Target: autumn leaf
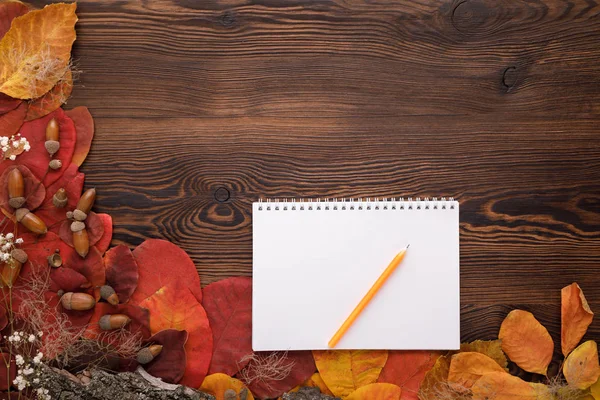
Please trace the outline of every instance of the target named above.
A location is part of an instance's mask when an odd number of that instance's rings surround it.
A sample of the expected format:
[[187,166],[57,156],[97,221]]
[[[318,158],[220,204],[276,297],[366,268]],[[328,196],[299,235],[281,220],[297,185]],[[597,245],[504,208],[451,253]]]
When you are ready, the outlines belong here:
[[[180,383],[192,387],[199,387],[207,373],[211,357],[213,344],[211,328],[204,309],[188,287],[183,282],[175,281],[159,290],[139,304],[150,311],[150,325],[151,333],[155,334],[164,329],[171,329],[186,330],[189,336],[185,348],[187,357],[185,373]],[[143,278],[140,273],[140,283]]]
[[112,240],[113,230],[113,223],[112,218],[109,214],[103,213],[97,213],[96,215],[100,223],[102,223],[103,229],[103,234],[94,245],[98,250],[103,255],[108,249]]
[[127,315],[131,320],[125,328],[127,330],[133,334],[140,334],[143,339],[146,340],[150,337],[150,331],[149,320],[150,316],[148,310],[140,306],[131,304],[119,304],[114,306],[108,303],[102,302],[98,302],[94,308],[94,312],[84,333],[84,337],[89,338],[97,338],[102,332],[98,324],[101,317],[105,315],[122,314]]
[[68,67],[72,45],[76,37],[74,26],[77,20],[75,3],[69,4],[60,3],[48,5],[42,10],[32,11],[13,20],[9,30],[0,41],[0,91],[14,98],[27,99],[38,98],[50,90],[65,73]]
[[292,351],[288,352],[254,352],[246,367],[239,372],[237,376],[245,383],[254,395],[260,398],[276,398],[305,381],[314,373],[316,369],[313,357],[311,351]]
[[52,89],[40,97],[29,102],[28,110],[25,120],[28,121],[42,117],[54,111],[67,101],[67,100],[71,94],[73,87],[73,78],[71,70],[68,68],[63,76],[55,85]]
[[118,296],[121,303],[127,302],[137,286],[139,277],[138,266],[130,249],[124,245],[119,245],[107,251],[104,257],[104,264],[106,271],[106,282],[114,289]]
[[11,354],[2,352],[0,355],[2,359],[0,362],[0,390],[5,391],[10,387],[10,383],[16,378],[17,373],[17,369],[14,357]]
[[208,316],[213,334],[213,352],[211,364],[209,370],[209,374],[220,372],[233,376],[249,362],[248,356],[252,354],[252,278],[240,277],[226,279],[210,284],[204,288],[203,299],[203,304]]
[[172,383],[176,383],[180,381],[185,371],[186,361],[185,344],[188,338],[188,332],[174,329],[168,329],[155,333],[148,341],[149,344],[163,345],[162,351],[148,364],[144,366],[147,372],[156,377],[160,378],[165,382]]
[[574,349],[583,337],[592,321],[594,315],[589,306],[581,289],[577,283],[573,283],[565,287],[561,290],[561,346],[562,352],[565,357]]
[[549,364],[552,358],[554,346],[552,339],[545,327],[540,324],[530,312],[519,310],[512,310],[502,322],[499,334],[499,338],[502,342],[502,349],[507,354],[510,359],[523,369],[529,372],[545,375]]
[[21,103],[15,108],[1,115],[0,116],[0,131],[4,137],[5,136],[10,137],[18,133],[20,127],[23,125],[27,111],[27,104]]
[[[104,222],[98,216],[95,212],[91,211],[90,210],[85,221],[86,229],[88,234],[89,242],[90,246],[94,246],[100,239],[104,233]],[[73,233],[70,228],[72,223],[72,220],[65,220],[61,225],[59,232],[59,235],[64,242],[68,245],[72,247],[74,246],[73,241]]]
[[401,388],[393,384],[385,383],[373,383],[361,387],[356,390],[346,397],[346,400],[363,400],[367,399],[388,400],[400,400],[402,391]]
[[18,17],[27,13],[29,10],[28,6],[23,3],[19,1],[5,1],[0,4],[0,38],[2,38],[8,31],[14,18]]
[[[14,99],[2,93],[0,93],[0,116],[9,112],[17,108],[22,102],[22,100],[18,99]],[[0,8],[1,6],[4,3],[0,3]],[[0,117],[0,121],[2,120]]]
[[452,356],[449,370],[448,381],[450,382],[457,383],[467,388],[472,387],[475,382],[482,376],[488,373],[495,372],[506,372],[503,368],[498,365],[495,361],[483,354],[475,352],[462,352]]
[[6,310],[3,306],[0,306],[0,330],[3,330],[8,324],[8,314]]
[[450,358],[446,356],[440,356],[437,360],[432,369],[426,373],[419,389],[418,396],[419,400],[437,400],[441,399],[464,400],[471,400],[471,395],[469,390],[459,385],[449,383],[448,379],[450,364]]
[[312,351],[318,371],[328,387],[336,396],[345,397],[360,387],[376,382],[388,358],[388,351],[360,350],[335,350],[333,351]]
[[[214,396],[215,396],[216,400],[242,399],[253,400],[254,398],[251,392],[245,386],[242,381],[222,373],[214,373],[206,377],[199,389]],[[229,395],[226,395],[226,391]]]
[[304,382],[301,386],[310,387],[315,387],[319,388],[320,392],[327,395],[331,396],[335,396],[334,395],[327,386],[323,380],[320,374],[320,373],[317,372],[312,375],[309,379]]
[[493,372],[484,375],[476,381],[472,388],[473,400],[543,400],[545,393],[540,393],[539,386],[535,386],[505,372]]
[[8,176],[12,170],[17,169],[20,171],[23,178],[24,188],[23,194],[26,200],[23,206],[33,211],[42,204],[46,196],[46,192],[45,188],[37,178],[32,173],[28,168],[22,165],[10,166],[5,170],[0,177],[0,182],[4,183],[0,187],[0,204],[12,213],[16,210],[8,204],[10,198],[8,192]]
[[83,291],[92,287],[87,278],[78,272],[70,268],[64,267],[60,267],[58,268],[53,268],[50,272],[50,290],[53,292],[57,292],[62,289],[65,292],[76,292]]
[[74,152],[71,162],[81,167],[89,152],[94,134],[94,121],[87,107],[80,106],[65,112],[67,116],[73,120],[77,136]]
[[566,359],[563,368],[563,373],[569,385],[582,390],[586,389],[596,382],[600,376],[600,369],[597,345],[595,341],[591,340],[583,343],[573,350]]
[[[62,109],[58,109],[44,117],[31,121],[23,123],[20,129],[21,136],[26,138],[31,146],[31,151],[23,153],[17,157],[16,161],[4,160],[0,165],[0,173],[12,165],[23,165],[30,169],[33,174],[42,181],[45,187],[50,186],[61,177],[70,166],[75,144],[76,136],[74,125],[71,119],[67,117]],[[48,169],[48,165],[51,159],[45,148],[45,130],[48,123],[54,117],[59,124],[60,138],[60,148],[53,158],[62,160],[62,167],[56,170]],[[0,117],[0,119],[4,117],[10,113]]]
[[591,394],[595,400],[600,400],[600,377],[594,384],[590,386],[590,390]]
[[417,396],[420,385],[426,373],[434,366],[437,359],[440,355],[439,352],[425,351],[389,351],[387,361],[378,379],[379,383],[391,383],[399,386],[402,390],[401,400],[417,400]]
[[489,357],[495,361],[503,368],[507,368],[508,364],[508,361],[502,349],[502,344],[501,340],[494,340],[486,341],[480,340],[476,340],[469,343],[461,343],[460,348],[460,352],[477,352],[485,355]]
[[172,243],[164,240],[154,239],[148,239],[134,249],[133,254],[139,267],[139,278],[138,285],[130,300],[137,304],[152,295],[162,287],[174,282],[180,282],[185,284],[189,290],[194,296],[198,302],[202,302],[202,293],[200,283],[200,279],[193,262],[184,250]]

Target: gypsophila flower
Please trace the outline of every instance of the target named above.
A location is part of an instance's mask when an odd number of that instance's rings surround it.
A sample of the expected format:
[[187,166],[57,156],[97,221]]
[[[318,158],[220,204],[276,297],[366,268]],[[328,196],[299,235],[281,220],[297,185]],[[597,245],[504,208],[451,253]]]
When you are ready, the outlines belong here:
[[2,245],[2,247],[1,247],[3,251],[6,251],[10,249],[12,245],[9,243],[5,243],[7,244]]
[[15,244],[21,244],[23,243],[23,239],[22,238],[18,238],[15,240]]
[[28,338],[28,340],[31,344],[32,343],[36,340],[36,336],[32,334],[30,334]]
[[18,148],[20,143],[18,142],[20,141],[13,141],[12,144],[14,148]]
[[10,157],[9,157],[11,161],[17,160],[16,159],[16,155],[12,154],[14,155],[10,155]]
[[19,134],[10,137],[4,136],[0,136],[0,144],[2,152],[2,158],[7,159],[16,160],[18,154],[20,154],[25,151],[28,151],[32,148],[27,138],[21,136],[20,132]]
[[[43,336],[43,332],[41,331],[39,331],[38,334],[39,337],[42,337]],[[37,354],[39,354],[44,355],[41,353],[41,352]],[[18,239],[16,240],[21,240],[22,242],[22,239]]]
[[[27,376],[32,374],[34,373],[34,369],[30,367],[27,368],[23,370],[23,374]],[[29,367],[29,364],[28,365]]]
[[33,381],[34,384],[38,384],[40,382],[39,378],[34,378]]
[[23,359],[22,355],[16,355],[15,360],[17,366],[22,366],[24,363],[24,357]]
[[30,151],[31,147],[29,144],[25,144],[27,145],[24,145],[24,149],[26,152]]
[[5,237],[8,240],[12,240],[14,238],[14,234],[12,233],[7,233]]
[[9,145],[8,144],[8,140],[9,141],[8,137],[2,137],[2,139],[0,141],[0,145],[5,146]]

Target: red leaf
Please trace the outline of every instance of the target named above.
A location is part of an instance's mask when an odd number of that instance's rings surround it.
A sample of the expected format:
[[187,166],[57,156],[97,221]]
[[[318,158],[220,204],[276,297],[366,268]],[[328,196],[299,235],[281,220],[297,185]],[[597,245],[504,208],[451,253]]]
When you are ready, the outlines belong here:
[[139,332],[144,340],[150,338],[149,314],[148,310],[139,306],[131,304],[120,304],[113,306],[108,303],[100,302],[95,305],[94,311],[86,331],[83,337],[90,338],[96,338],[103,331],[99,328],[98,323],[101,317],[108,314],[125,314],[131,318],[131,322],[127,325],[125,329],[134,334]]
[[[95,213],[91,211],[86,218],[85,223],[89,239],[90,246],[94,246],[102,237],[104,234],[104,221]],[[73,234],[70,227],[73,222],[69,220],[65,220],[61,225],[59,232],[61,239],[69,246],[73,247]]]
[[10,28],[13,19],[22,15],[26,14],[29,10],[27,6],[19,1],[9,1],[7,2],[0,3],[0,38],[2,38]]
[[164,240],[154,239],[148,239],[134,249],[133,254],[139,267],[139,277],[138,286],[130,299],[135,303],[139,303],[153,294],[162,287],[173,282],[184,282],[199,303],[202,299],[202,295],[200,283],[200,279],[193,262],[183,250],[174,244]]
[[[84,311],[70,310],[65,309],[60,303],[60,297],[55,293],[49,291],[45,293],[45,297],[46,301],[51,308],[56,308],[56,312],[61,312],[68,316],[69,321],[73,327],[78,328],[82,328],[86,326],[89,322],[94,312],[94,309]],[[47,316],[50,318],[52,316]]]
[[207,313],[213,334],[213,353],[211,363],[208,374],[220,372],[232,376],[245,367],[248,361],[242,362],[245,357],[252,354],[252,282],[251,278],[241,277],[233,277],[213,283],[205,287],[203,293],[203,304]]
[[[255,353],[255,356],[239,374],[243,381],[253,380],[247,386],[253,394],[260,398],[275,398],[306,381],[316,370],[315,363],[311,351],[292,351],[287,353],[259,352]],[[278,364],[282,367],[292,365],[290,373],[287,377],[281,380],[269,379],[255,379],[260,375],[261,365],[269,356],[284,357],[284,359]]]
[[417,393],[425,375],[433,366],[440,355],[438,352],[430,351],[389,351],[387,361],[378,378],[378,382],[383,383],[392,383],[402,388],[401,400],[418,400]]
[[89,152],[94,134],[94,121],[87,107],[81,107],[81,106],[65,112],[74,122],[77,136],[77,139],[73,156],[72,162],[79,166],[83,163]]
[[[8,166],[18,164],[27,166],[35,176],[41,180],[46,188],[60,178],[70,165],[76,138],[75,128],[71,119],[66,116],[63,110],[59,108],[46,116],[35,120],[23,123],[20,130],[21,136],[27,138],[31,147],[31,151],[20,154],[15,161],[6,160],[0,163],[0,172],[3,172]],[[61,168],[57,170],[52,170],[47,167],[51,158],[45,148],[45,130],[48,123],[54,117],[59,124],[60,138],[60,148],[54,156],[55,159],[61,160],[63,164]],[[21,108],[23,104],[15,110],[0,117],[0,131],[5,132],[2,128],[2,119]]]
[[9,199],[8,192],[8,176],[11,171],[16,168],[21,172],[24,182],[24,195],[26,201],[23,207],[27,208],[31,211],[33,211],[42,204],[46,195],[46,191],[44,186],[41,183],[31,172],[28,168],[22,165],[17,165],[6,169],[0,177],[0,204],[8,210],[14,212],[15,209],[8,204]]
[[[22,102],[22,103],[12,110],[0,115],[0,131],[2,135],[10,137],[18,132],[19,132],[19,128],[23,125],[27,110],[27,104]],[[11,161],[5,160],[0,164],[7,164]],[[5,169],[1,169],[2,172]]]
[[102,221],[103,227],[103,234],[96,243],[95,246],[101,254],[104,254],[108,249],[112,240],[113,228],[112,217],[108,214],[100,213],[95,215]]
[[[78,171],[78,166],[72,163],[60,178],[51,185],[46,188],[46,197],[40,207],[36,210],[36,214],[45,222],[49,230],[57,234],[59,233],[62,222],[66,220],[66,212],[75,208],[82,191],[84,183],[84,174]],[[64,188],[67,194],[67,205],[62,208],[57,208],[53,203],[53,196],[60,188]]]
[[118,245],[105,253],[104,258],[104,264],[106,271],[106,282],[114,289],[118,296],[121,303],[126,303],[137,287],[139,275],[138,270],[138,266],[130,249],[124,245]]
[[0,307],[0,331],[4,329],[8,324],[8,314],[5,308],[1,306]]
[[165,329],[155,334],[148,340],[149,344],[158,344],[163,346],[161,353],[149,364],[145,366],[146,371],[152,375],[161,379],[165,382],[172,383],[176,383],[180,381],[184,375],[186,364],[186,355],[184,347],[188,339],[188,334],[185,330],[181,331],[174,329]]
[[99,252],[95,247],[91,247],[88,254],[85,258],[81,258],[73,249],[68,257],[63,256],[64,265],[75,270],[87,278],[91,285],[94,289],[94,293],[97,300],[100,299],[99,291],[101,286],[105,284],[106,280],[105,271],[101,254]]
[[[2,115],[8,112],[13,110],[19,106],[21,104],[22,100],[18,99],[15,99],[3,93],[0,93],[0,115]],[[3,4],[7,4],[5,3],[0,3],[0,8]]]
[[180,383],[191,387],[199,387],[207,373],[212,352],[212,334],[208,319],[202,306],[182,281],[175,281],[161,288],[139,305],[150,310],[150,324],[151,332],[155,334],[165,329],[171,329],[186,330],[189,335],[185,348],[187,356],[185,373]]
[[16,364],[14,358],[8,353],[0,353],[2,357],[2,361],[0,361],[0,390],[4,391],[8,389],[11,385],[16,376],[17,369]]
[[78,272],[70,268],[61,267],[59,268],[52,268],[50,273],[51,283],[50,290],[54,292],[61,290],[65,292],[78,292],[84,290],[89,289],[90,284],[87,278]]
[[71,70],[69,68],[59,81],[58,81],[52,89],[40,97],[30,101],[27,114],[25,120],[28,121],[40,118],[54,111],[63,104],[64,104],[71,94],[73,87],[73,79]]

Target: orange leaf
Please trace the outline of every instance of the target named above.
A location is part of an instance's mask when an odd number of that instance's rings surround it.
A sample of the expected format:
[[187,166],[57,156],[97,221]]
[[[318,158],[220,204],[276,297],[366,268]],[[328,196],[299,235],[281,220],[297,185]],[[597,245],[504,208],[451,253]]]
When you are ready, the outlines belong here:
[[73,79],[71,70],[68,68],[63,76],[55,85],[52,89],[40,97],[30,101],[25,121],[28,121],[42,117],[52,112],[65,103],[71,94],[73,87]]
[[388,358],[386,363],[378,379],[379,383],[391,383],[399,386],[402,390],[402,400],[417,400],[418,391],[425,374],[434,366],[436,361],[440,355],[438,352],[426,351],[389,351]]
[[171,329],[186,330],[189,335],[185,347],[187,357],[186,368],[181,384],[192,387],[199,387],[207,373],[212,353],[213,341],[208,319],[204,309],[186,285],[181,282],[175,281],[161,288],[155,293],[140,303],[141,307],[147,308],[150,312],[150,325],[151,333],[154,334],[165,329]]
[[554,346],[552,339],[545,327],[539,323],[531,313],[523,310],[513,310],[507,316],[502,323],[499,334],[499,339],[502,340],[502,349],[514,363],[526,371],[545,375],[549,364],[552,358]]
[[345,400],[364,400],[368,399],[387,400],[400,400],[402,391],[401,388],[393,384],[385,383],[374,383],[359,388],[348,396]]
[[574,349],[583,337],[592,321],[594,315],[589,306],[581,289],[577,283],[573,283],[565,287],[561,290],[561,346],[562,352],[565,357]]
[[313,351],[313,354],[317,368],[328,388],[338,397],[345,397],[360,387],[377,382],[378,377],[388,358],[388,351],[350,350],[335,350],[333,351]]
[[50,90],[63,77],[67,70],[72,45],[76,37],[74,26],[77,20],[75,3],[69,4],[60,3],[48,5],[42,10],[32,11],[13,20],[11,27],[0,41],[0,91],[14,98],[27,99],[38,98]]
[[594,384],[590,386],[590,390],[591,394],[595,400],[600,400],[600,379],[598,379]]
[[320,374],[317,372],[312,375],[302,386],[309,387],[318,387],[321,392],[322,393],[330,396],[334,396],[334,395],[329,389],[323,380]]
[[563,368],[563,373],[569,385],[582,390],[586,389],[596,382],[600,376],[600,369],[597,345],[595,341],[590,340],[583,343],[572,351],[566,359]]
[[253,400],[254,398],[252,394],[245,386],[242,381],[239,380],[222,373],[215,373],[207,376],[199,389],[216,397],[216,400],[228,400],[233,399],[237,400],[242,398],[249,400]]
[[503,368],[507,368],[508,364],[507,358],[502,350],[502,344],[501,340],[484,341],[480,340],[476,340],[469,343],[462,343],[460,347],[460,352],[476,352],[481,353],[489,357],[495,361]]
[[452,356],[449,370],[448,381],[456,383],[468,388],[472,387],[475,382],[482,376],[491,372],[506,372],[503,368],[498,365],[493,359],[483,354],[475,352],[465,352],[463,353],[459,353]]
[[543,385],[536,385],[528,383],[517,377],[511,375],[505,372],[493,372],[483,376],[475,382],[472,388],[473,400],[536,400],[549,399],[549,394]]

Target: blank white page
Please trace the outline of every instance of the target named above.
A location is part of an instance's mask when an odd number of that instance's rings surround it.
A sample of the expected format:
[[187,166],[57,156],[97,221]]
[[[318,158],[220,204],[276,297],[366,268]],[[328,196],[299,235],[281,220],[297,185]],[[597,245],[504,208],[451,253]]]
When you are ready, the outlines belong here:
[[458,203],[454,201],[423,201],[347,202],[259,202],[253,204],[253,346],[254,351],[273,350],[303,350],[326,349],[330,339],[399,251],[411,244],[403,261],[337,345],[335,349],[458,349],[460,344],[459,256],[459,216]]

